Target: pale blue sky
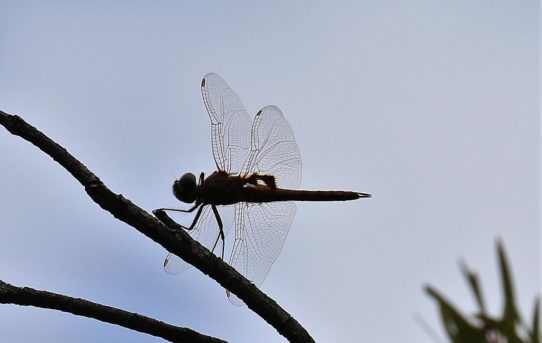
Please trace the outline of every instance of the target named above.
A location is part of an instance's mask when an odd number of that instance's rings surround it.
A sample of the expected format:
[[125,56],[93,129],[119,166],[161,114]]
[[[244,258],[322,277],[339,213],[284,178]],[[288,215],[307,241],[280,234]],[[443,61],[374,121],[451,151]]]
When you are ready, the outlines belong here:
[[[251,115],[269,103],[280,107],[293,128],[303,161],[302,189],[350,189],[374,194],[374,198],[345,203],[300,204],[284,248],[262,288],[288,311],[320,342],[433,342],[413,318],[419,315],[442,337],[435,305],[421,290],[429,282],[466,310],[475,308],[456,264],[460,257],[479,272],[492,311],[501,308],[494,244],[496,237],[502,237],[511,260],[522,312],[530,314],[534,297],[540,289],[539,160],[539,6],[537,1],[462,1],[446,2],[422,1],[282,2],[114,2],[3,2],[0,14],[0,110],[20,115],[71,151],[110,187],[146,209],[180,206],[170,193],[172,179],[186,172],[211,172],[214,167],[210,145],[209,122],[198,87],[204,74],[217,71],[238,94]],[[96,206],[67,172],[30,144],[0,129],[1,207],[0,279],[18,285],[53,291],[129,310],[235,342],[276,342],[284,339],[250,310],[231,306],[220,286],[194,269],[174,277],[163,272],[161,265],[166,251]],[[7,341],[151,342],[159,340],[108,324],[53,311],[4,305],[0,307],[0,339]]]

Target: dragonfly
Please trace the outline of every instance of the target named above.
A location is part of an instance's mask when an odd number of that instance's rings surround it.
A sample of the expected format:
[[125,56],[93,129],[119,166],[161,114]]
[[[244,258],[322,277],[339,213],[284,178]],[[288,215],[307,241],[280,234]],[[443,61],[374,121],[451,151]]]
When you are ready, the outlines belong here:
[[[161,210],[196,213],[190,226],[183,226],[194,239],[213,252],[218,248],[223,260],[226,247],[226,237],[233,228],[234,236],[232,245],[228,248],[230,265],[258,287],[262,284],[281,251],[296,211],[295,201],[344,201],[372,197],[367,193],[344,191],[296,190],[301,181],[302,163],[299,150],[290,125],[278,107],[272,105],[261,108],[252,121],[240,99],[221,77],[214,73],[209,73],[202,79],[201,88],[203,100],[211,122],[211,133],[212,151],[217,170],[205,178],[203,171],[197,180],[193,173],[186,173],[173,182],[173,195],[182,202],[194,205],[188,209],[165,208]],[[164,262],[164,269],[171,274],[178,274],[190,266],[176,255],[169,253]],[[227,291],[228,298],[236,305],[242,305],[242,301]]]

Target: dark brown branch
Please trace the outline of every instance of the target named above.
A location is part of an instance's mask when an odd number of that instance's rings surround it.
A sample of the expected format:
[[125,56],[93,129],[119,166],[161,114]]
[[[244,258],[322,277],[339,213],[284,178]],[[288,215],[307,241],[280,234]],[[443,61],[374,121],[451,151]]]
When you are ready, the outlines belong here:
[[32,289],[27,287],[21,288],[5,283],[0,280],[0,303],[16,304],[21,305],[30,305],[38,307],[54,309],[99,320],[105,322],[118,325],[138,331],[163,338],[173,342],[182,342],[217,343],[225,341],[212,337],[200,334],[190,329],[177,327],[145,316],[98,304],[82,299],[70,297],[54,293]]
[[121,195],[112,192],[91,172],[65,149],[56,143],[18,116],[10,115],[0,111],[0,124],[13,134],[21,137],[33,144],[50,156],[67,170],[84,186],[87,193],[97,204],[120,220],[130,225],[169,251],[175,254],[218,282],[222,286],[239,297],[251,309],[266,321],[291,342],[314,342],[312,338],[304,328],[272,299],[267,296],[234,269],[191,238],[184,230],[177,230],[171,229]]

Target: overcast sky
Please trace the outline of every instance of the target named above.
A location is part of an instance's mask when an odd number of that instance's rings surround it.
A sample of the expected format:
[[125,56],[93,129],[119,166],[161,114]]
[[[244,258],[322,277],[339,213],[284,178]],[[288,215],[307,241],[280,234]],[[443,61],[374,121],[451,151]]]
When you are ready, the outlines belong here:
[[[432,284],[466,311],[476,308],[456,263],[462,258],[481,275],[483,291],[493,312],[501,307],[494,240],[501,236],[509,254],[522,313],[530,316],[535,295],[540,294],[539,111],[539,6],[537,1],[418,1],[286,2],[129,2],[72,2],[19,1],[3,2],[0,11],[0,109],[21,116],[68,149],[111,188],[146,209],[183,206],[171,195],[172,180],[186,172],[213,172],[209,122],[200,93],[201,78],[208,72],[218,72],[240,96],[251,116],[269,103],[280,107],[293,128],[303,161],[302,188],[353,190],[372,193],[374,198],[345,203],[301,203],[284,247],[262,288],[300,322],[318,342],[435,342],[419,323],[420,319],[438,336],[444,337],[435,305],[423,292],[423,285]],[[174,277],[163,272],[164,249],[99,208],[66,171],[32,145],[0,129],[0,216],[0,279],[13,284],[57,292],[129,310],[234,342],[276,342],[285,340],[249,309],[231,306],[218,284],[194,268]],[[76,341],[159,342],[154,338],[104,323],[54,311],[10,305],[0,305],[0,340],[8,342]]]

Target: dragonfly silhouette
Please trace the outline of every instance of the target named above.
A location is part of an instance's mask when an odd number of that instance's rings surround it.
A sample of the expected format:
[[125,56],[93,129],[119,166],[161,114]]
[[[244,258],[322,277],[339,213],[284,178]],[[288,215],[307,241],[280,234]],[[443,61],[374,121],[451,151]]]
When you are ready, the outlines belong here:
[[[229,264],[257,286],[263,282],[281,250],[296,211],[295,201],[344,201],[370,197],[370,194],[350,191],[323,191],[295,190],[301,181],[301,157],[291,128],[278,107],[269,105],[259,111],[252,122],[240,99],[217,74],[211,73],[202,78],[201,89],[204,102],[211,121],[212,152],[218,169],[206,178],[202,172],[197,183],[195,174],[187,173],[173,183],[173,194],[179,201],[195,204],[188,210],[166,208],[162,210],[186,212],[197,211],[191,225],[185,228],[193,238],[212,251],[220,244],[221,256],[224,259],[225,237],[233,226],[235,233]],[[164,262],[164,269],[171,274],[181,273],[189,265],[170,252]],[[239,304],[239,300],[228,292],[228,296],[234,304]],[[220,215],[217,206],[220,206]]]

